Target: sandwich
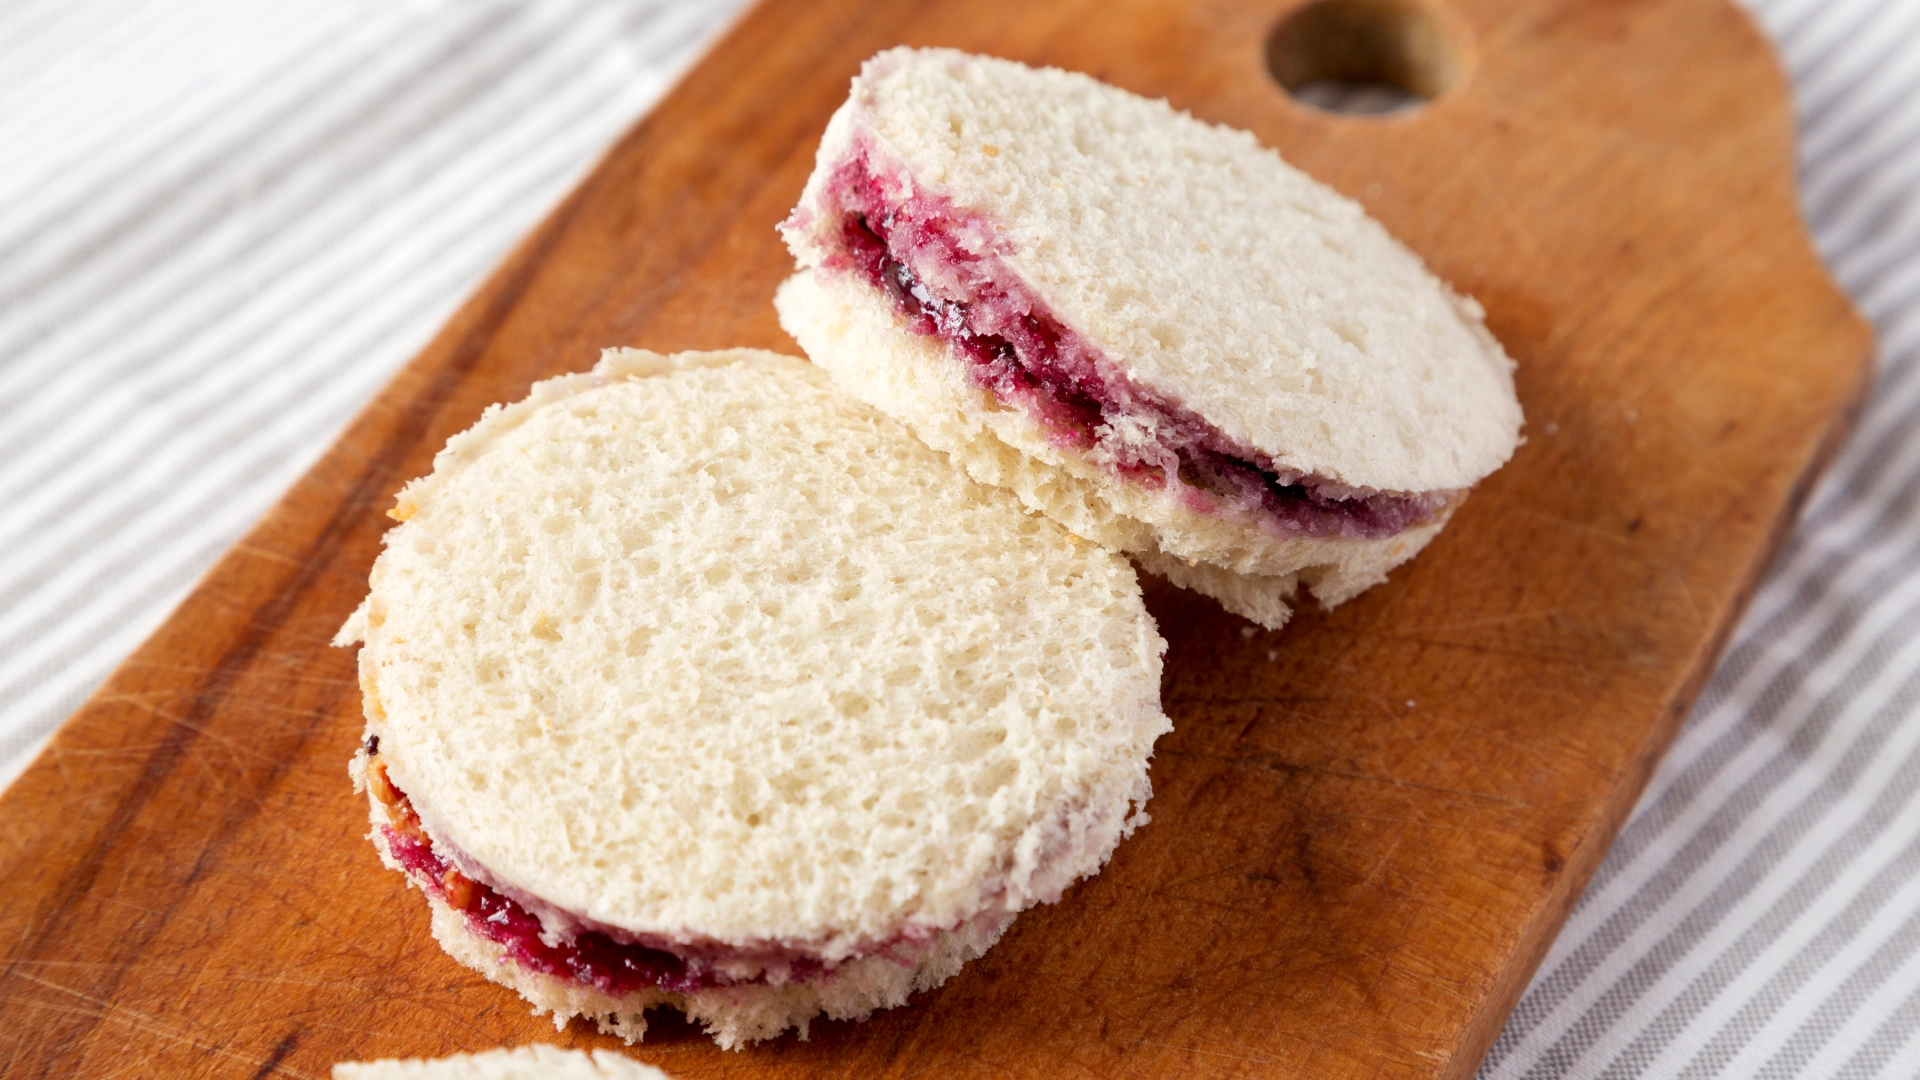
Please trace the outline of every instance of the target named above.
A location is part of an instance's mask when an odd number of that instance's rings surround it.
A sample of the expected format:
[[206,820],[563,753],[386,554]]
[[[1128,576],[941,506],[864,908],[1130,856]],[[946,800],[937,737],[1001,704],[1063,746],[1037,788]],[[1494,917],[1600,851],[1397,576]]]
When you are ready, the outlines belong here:
[[462,1054],[436,1059],[386,1059],[369,1062],[341,1062],[331,1070],[332,1080],[670,1080],[667,1074],[656,1068],[601,1049],[588,1053],[538,1044],[473,1054]]
[[799,266],[775,299],[783,327],[849,392],[901,421],[980,481],[1002,487],[1072,531],[1265,627],[1283,625],[1301,589],[1331,607],[1376,584],[1435,537],[1474,485],[1511,457],[1522,425],[1510,360],[1486,327],[1479,305],[1451,290],[1355,203],[1294,169],[1251,137],[1077,74],[944,50],[895,48],[869,59],[825,131],[810,180],[781,231]]
[[1170,726],[1159,704],[1162,641],[1144,607],[1133,567],[1024,508],[1009,492],[975,483],[893,420],[838,391],[818,367],[755,349],[675,355],[610,349],[591,373],[541,381],[521,403],[494,407],[437,455],[431,473],[402,490],[366,597],[337,640],[357,643],[367,731],[350,771],[369,801],[371,839],[383,862],[425,895],[436,939],[454,959],[515,990],[559,1025],[578,1015],[631,1042],[643,1037],[648,1007],[679,1008],[726,1048],[808,1027],[812,1017],[859,1018],[944,982],[995,942],[1018,913],[1096,872],[1145,817],[1150,748]]

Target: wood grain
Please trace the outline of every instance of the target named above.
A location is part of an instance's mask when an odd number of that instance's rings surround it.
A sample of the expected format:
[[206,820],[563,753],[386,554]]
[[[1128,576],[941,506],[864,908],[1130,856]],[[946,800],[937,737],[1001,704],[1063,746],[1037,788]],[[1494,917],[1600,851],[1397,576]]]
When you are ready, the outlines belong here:
[[423,902],[377,864],[344,769],[361,725],[351,654],[326,643],[363,591],[393,492],[490,402],[519,398],[532,380],[587,366],[610,343],[672,349],[751,345],[790,349],[768,302],[789,264],[771,228],[797,197],[818,135],[862,57],[895,43],[948,45],[1078,69],[1253,132],[1307,170],[1359,199],[1459,287],[1478,296],[1519,365],[1530,440],[1423,557],[1356,602],[1267,635],[1178,590],[1150,587],[1149,602],[1171,644],[1164,699],[1176,726],[1155,755],[1153,818],[1100,877],[1021,919],[1004,943],[945,987],[876,1019],[726,1054],[668,1015],[636,1054],[679,1075],[1468,1077],[1653,769],[1812,479],[1840,439],[1866,382],[1870,337],[1811,253],[1794,210],[1789,110],[1782,77],[1755,29],[1725,0],[1433,0],[1464,48],[1460,82],[1427,109],[1387,120],[1338,117],[1295,105],[1264,71],[1264,37],[1297,0],[924,3],[770,0],[747,17],[521,246],[329,452],[80,712],[0,803],[1,1072],[6,1076],[322,1076],[338,1058],[441,1053],[533,1039],[609,1045],[577,1025],[559,1036],[512,995],[447,961],[428,936]]

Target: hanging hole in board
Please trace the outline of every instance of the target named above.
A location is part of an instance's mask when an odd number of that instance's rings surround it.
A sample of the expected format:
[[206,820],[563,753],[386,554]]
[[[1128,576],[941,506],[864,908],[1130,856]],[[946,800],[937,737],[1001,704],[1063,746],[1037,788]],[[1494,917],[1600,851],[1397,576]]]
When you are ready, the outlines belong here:
[[1413,0],[1315,0],[1283,17],[1267,41],[1267,64],[1272,75],[1298,102],[1326,111],[1356,115],[1385,115],[1412,111],[1441,96],[1455,84],[1461,72],[1460,50],[1448,28],[1431,11]]

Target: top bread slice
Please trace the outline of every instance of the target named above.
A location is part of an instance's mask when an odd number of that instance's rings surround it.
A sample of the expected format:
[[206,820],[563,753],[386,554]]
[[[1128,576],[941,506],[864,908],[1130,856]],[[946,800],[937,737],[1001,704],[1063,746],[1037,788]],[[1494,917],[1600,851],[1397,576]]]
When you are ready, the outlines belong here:
[[831,259],[831,221],[820,211],[833,164],[864,148],[993,226],[1000,256],[1071,328],[1090,339],[1133,380],[1184,403],[1230,437],[1286,468],[1367,492],[1426,492],[1468,488],[1503,463],[1515,448],[1521,418],[1508,357],[1484,327],[1479,306],[1453,292],[1355,203],[1293,168],[1245,132],[1202,122],[1184,113],[1076,73],[943,50],[901,48],[870,59],[823,137],[816,170],[785,234],[803,269]]
[[520,1047],[431,1059],[387,1059],[365,1062],[343,1062],[332,1067],[332,1080],[669,1080],[669,1075],[654,1067],[602,1049],[587,1053],[537,1043]]
[[429,476],[406,487],[365,605],[341,636],[365,640],[360,659],[369,723],[388,771],[443,852],[565,933],[570,923],[676,951],[797,951],[829,963],[953,927],[988,911],[1017,912],[1096,870],[1143,817],[1150,746],[1169,725],[1159,706],[1160,640],[1124,559],[1082,544],[1002,491],[974,483],[892,420],[835,390],[823,372],[799,360],[751,350],[669,356],[611,350],[592,374],[551,379],[449,442]]

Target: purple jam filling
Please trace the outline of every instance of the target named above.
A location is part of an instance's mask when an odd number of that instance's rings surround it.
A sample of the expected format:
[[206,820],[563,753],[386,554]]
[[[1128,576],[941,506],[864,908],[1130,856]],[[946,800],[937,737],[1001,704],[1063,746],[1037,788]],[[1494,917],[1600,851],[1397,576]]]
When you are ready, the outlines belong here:
[[[616,997],[652,988],[685,994],[714,986],[736,985],[736,981],[665,951],[617,941],[597,931],[583,931],[557,946],[541,940],[542,926],[538,918],[521,905],[480,882],[471,882],[471,898],[462,912],[471,931],[506,948],[506,957],[525,969],[560,978],[566,978]],[[414,880],[433,895],[447,901],[449,892],[442,883],[453,865],[435,854],[426,842],[388,826],[382,829],[390,851]]]
[[[505,958],[528,970],[589,986],[616,998],[649,988],[684,994],[708,988],[768,984],[768,971],[746,978],[728,975],[716,966],[729,959],[776,960],[787,984],[825,981],[836,970],[815,957],[786,950],[742,952],[721,947],[694,959],[634,942],[621,941],[600,930],[581,928],[560,944],[548,944],[541,920],[522,903],[461,872],[454,862],[436,853],[409,798],[393,783],[379,757],[379,736],[369,736],[363,746],[369,766],[367,776],[374,798],[388,809],[390,824],[379,826],[389,852],[413,881],[463,915],[469,930],[505,948]],[[914,953],[937,937],[936,932],[910,926],[864,955],[881,955],[906,968],[915,966]]]
[[[539,918],[519,903],[482,882],[465,877],[452,862],[435,853],[410,802],[377,761],[369,770],[376,797],[387,806],[397,824],[380,827],[389,851],[416,884],[462,913],[469,930],[505,948],[506,958],[526,969],[557,978],[567,978],[617,998],[650,988],[683,994],[718,986],[749,985],[766,981],[764,975],[740,980],[717,971],[710,965],[635,943],[619,941],[600,931],[583,928],[562,944],[547,944]],[[829,970],[817,960],[798,956],[785,962],[789,981],[802,982],[823,978]],[[369,737],[365,745],[370,761],[378,756],[378,736]]]
[[826,266],[852,270],[887,293],[914,333],[941,338],[966,365],[973,384],[1032,417],[1055,446],[1082,451],[1125,480],[1164,490],[1171,478],[1184,505],[1201,514],[1228,508],[1253,512],[1266,530],[1278,535],[1360,539],[1390,536],[1432,517],[1453,494],[1445,491],[1410,494],[1356,492],[1320,478],[1281,468],[1265,455],[1235,443],[1193,411],[1162,394],[1137,385],[1057,317],[1005,263],[1003,246],[979,215],[962,215],[949,201],[874,170],[864,149],[839,166],[829,182],[829,196],[840,210],[838,247]]

